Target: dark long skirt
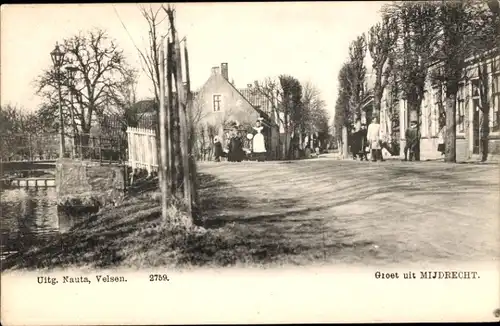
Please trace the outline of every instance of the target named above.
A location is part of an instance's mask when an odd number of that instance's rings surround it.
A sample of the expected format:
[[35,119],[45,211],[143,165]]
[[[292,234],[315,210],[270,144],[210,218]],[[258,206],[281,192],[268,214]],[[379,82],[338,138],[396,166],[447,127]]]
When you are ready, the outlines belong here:
[[235,137],[231,139],[229,148],[228,157],[228,161],[233,162],[241,162],[243,159],[245,154],[243,150],[243,145],[241,141],[238,137]]

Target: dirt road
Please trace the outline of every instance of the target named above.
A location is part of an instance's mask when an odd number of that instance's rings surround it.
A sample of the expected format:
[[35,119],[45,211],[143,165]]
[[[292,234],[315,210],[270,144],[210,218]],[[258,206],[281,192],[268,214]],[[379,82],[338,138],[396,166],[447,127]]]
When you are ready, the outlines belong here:
[[380,263],[459,261],[490,261],[499,256],[499,168],[494,165],[450,164],[431,162],[409,162],[389,161],[377,163],[320,159],[288,162],[204,163],[198,168],[203,175],[204,182],[201,191],[207,228],[232,228],[233,232],[245,237],[248,242],[244,251],[251,250],[254,258],[261,255],[262,262],[305,264],[314,261],[373,264]]

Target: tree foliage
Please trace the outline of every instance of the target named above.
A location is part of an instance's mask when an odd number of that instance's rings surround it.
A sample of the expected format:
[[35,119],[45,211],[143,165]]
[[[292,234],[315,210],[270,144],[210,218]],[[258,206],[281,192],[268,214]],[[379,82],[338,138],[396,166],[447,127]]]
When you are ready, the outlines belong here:
[[304,111],[302,107],[302,87],[299,81],[295,77],[288,75],[280,75],[279,80],[282,92],[281,112],[283,113],[285,127],[289,129],[293,133],[298,132],[298,128],[302,125],[304,115]]
[[366,76],[366,68],[364,64],[367,49],[366,36],[363,34],[357,37],[349,46],[349,61],[345,72],[344,81],[349,93],[349,110],[355,117],[360,118],[361,116],[361,107],[365,100],[367,93],[365,88]]
[[300,131],[303,133],[315,133],[313,132],[328,133],[329,128],[328,124],[329,116],[326,107],[326,102],[321,98],[321,93],[317,87],[309,81],[303,85],[302,104],[303,117]]
[[[76,124],[83,133],[89,133],[94,117],[102,117],[108,108],[114,105],[120,105],[123,100],[123,88],[129,86],[133,79],[134,71],[128,67],[123,52],[104,30],[96,29],[84,34],[80,33],[70,38],[63,40],[62,44],[66,53],[61,71],[55,71],[53,67],[46,68],[35,82],[37,87],[37,92],[44,100],[43,108],[47,117],[59,115],[55,110],[59,101],[57,89],[60,82],[62,95],[62,105],[64,109],[65,121],[71,116],[69,111],[72,107]],[[71,65],[77,68],[73,82],[70,81],[68,75],[63,72],[66,65]],[[70,92],[73,96],[73,105],[69,102]]]
[[55,153],[59,144],[57,135],[47,135],[44,133],[48,131],[40,121],[40,116],[35,112],[30,112],[25,108],[19,107],[9,104],[0,107],[0,158],[3,160],[32,159],[36,156],[40,157],[48,155],[52,149]]
[[420,108],[423,100],[429,65],[434,61],[439,35],[439,25],[437,22],[438,9],[434,3],[421,1],[414,2],[396,2],[384,9],[384,15],[395,19],[399,30],[398,37],[395,49],[396,55],[396,59],[394,63],[394,78],[398,81],[397,89],[401,91],[402,95],[408,102],[409,111],[415,110],[420,113]]
[[372,62],[372,68],[375,75],[373,88],[374,104],[374,108],[375,114],[379,113],[381,108],[381,102],[384,90],[388,84],[395,63],[396,53],[394,50],[398,37],[399,30],[397,25],[397,21],[394,17],[388,16],[384,16],[380,22],[371,27],[368,33],[367,43]]

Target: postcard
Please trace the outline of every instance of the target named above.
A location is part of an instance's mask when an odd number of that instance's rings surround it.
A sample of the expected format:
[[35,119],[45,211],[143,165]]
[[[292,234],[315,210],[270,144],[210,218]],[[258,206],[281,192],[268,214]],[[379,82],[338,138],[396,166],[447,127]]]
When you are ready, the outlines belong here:
[[27,4],[1,6],[0,212],[1,320],[3,325],[63,325],[366,322],[498,321],[500,317],[499,275],[500,233],[500,1],[366,2],[312,2]]

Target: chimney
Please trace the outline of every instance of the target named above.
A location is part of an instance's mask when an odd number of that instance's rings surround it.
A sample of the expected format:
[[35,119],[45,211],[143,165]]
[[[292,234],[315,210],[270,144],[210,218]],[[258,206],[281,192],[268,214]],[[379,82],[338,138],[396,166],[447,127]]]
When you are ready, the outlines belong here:
[[228,77],[228,63],[221,63],[221,73],[223,77],[227,80],[229,80]]
[[216,75],[220,73],[219,72],[220,68],[216,66],[214,67],[212,67],[212,75]]

